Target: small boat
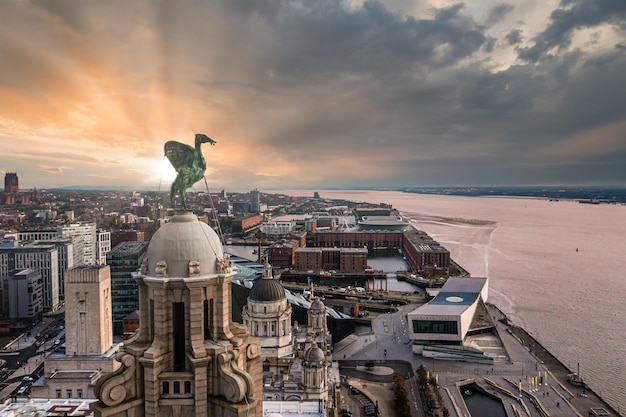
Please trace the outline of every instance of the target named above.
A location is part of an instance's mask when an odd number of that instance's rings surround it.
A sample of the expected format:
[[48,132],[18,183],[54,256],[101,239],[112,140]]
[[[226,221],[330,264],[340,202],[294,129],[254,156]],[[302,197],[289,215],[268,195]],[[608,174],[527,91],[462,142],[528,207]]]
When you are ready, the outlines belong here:
[[468,389],[467,388],[464,392],[465,395],[470,396],[472,395],[472,391]]

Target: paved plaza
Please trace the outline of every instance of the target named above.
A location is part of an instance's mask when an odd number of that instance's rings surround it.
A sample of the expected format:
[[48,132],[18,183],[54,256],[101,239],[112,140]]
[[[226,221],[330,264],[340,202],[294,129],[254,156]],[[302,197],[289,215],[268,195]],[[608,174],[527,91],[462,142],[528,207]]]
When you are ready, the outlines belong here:
[[[489,311],[494,321],[498,335],[483,335],[470,338],[468,343],[487,352],[496,359],[491,364],[432,359],[413,354],[408,336],[406,314],[415,309],[415,305],[400,306],[398,312],[383,314],[373,317],[371,322],[372,332],[351,335],[335,345],[333,360],[337,361],[336,373],[349,377],[350,383],[367,395],[381,402],[381,417],[394,416],[392,403],[388,404],[387,398],[393,400],[392,384],[387,376],[358,371],[358,366],[363,366],[368,359],[375,360],[378,366],[396,368],[406,377],[407,390],[412,400],[412,415],[422,416],[421,404],[416,395],[417,389],[415,371],[421,364],[436,378],[445,392],[443,398],[451,414],[461,417],[470,416],[464,402],[460,386],[475,383],[487,392],[502,399],[509,415],[544,416],[569,416],[576,417],[587,416],[590,408],[601,407],[611,411],[611,415],[618,415],[592,392],[567,384],[568,370],[522,331],[508,326],[504,314],[490,305]],[[543,384],[528,385],[529,378],[543,376]],[[406,367],[394,366],[399,360],[407,363]]]

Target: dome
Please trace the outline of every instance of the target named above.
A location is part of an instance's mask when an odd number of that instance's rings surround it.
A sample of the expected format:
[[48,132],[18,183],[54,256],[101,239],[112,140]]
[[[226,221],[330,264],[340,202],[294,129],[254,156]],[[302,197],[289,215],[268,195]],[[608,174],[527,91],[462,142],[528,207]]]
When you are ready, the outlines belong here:
[[319,311],[325,311],[325,306],[322,301],[318,298],[316,298],[312,303],[310,307],[310,310]]
[[190,262],[198,263],[193,266],[199,275],[212,274],[217,274],[217,260],[224,257],[223,248],[218,235],[210,226],[198,220],[194,214],[187,212],[173,216],[170,222],[161,226],[151,239],[147,250],[148,274],[152,276],[189,277]]
[[305,361],[310,362],[320,362],[324,361],[325,357],[324,352],[319,348],[315,342],[314,342],[310,348],[305,352]]
[[265,276],[255,281],[249,293],[248,299],[252,301],[280,301],[286,298],[285,292],[284,288],[280,282],[272,277],[268,278]]

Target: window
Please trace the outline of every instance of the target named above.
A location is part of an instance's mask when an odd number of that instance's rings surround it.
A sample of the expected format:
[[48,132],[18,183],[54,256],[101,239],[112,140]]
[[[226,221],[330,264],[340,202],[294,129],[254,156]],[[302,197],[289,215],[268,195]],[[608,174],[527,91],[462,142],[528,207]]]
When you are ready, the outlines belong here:
[[71,389],[67,389],[66,392],[66,397],[68,398],[72,398],[72,391]]
[[449,334],[456,334],[458,333],[456,321],[442,321],[420,320],[413,320],[413,331],[416,333],[426,333]]
[[83,396],[83,392],[82,389],[77,389],[77,398],[81,398],[82,400]]
[[163,394],[169,394],[169,383],[168,381],[164,381],[162,385],[163,390]]
[[62,398],[62,391],[60,389],[56,389],[56,398]]

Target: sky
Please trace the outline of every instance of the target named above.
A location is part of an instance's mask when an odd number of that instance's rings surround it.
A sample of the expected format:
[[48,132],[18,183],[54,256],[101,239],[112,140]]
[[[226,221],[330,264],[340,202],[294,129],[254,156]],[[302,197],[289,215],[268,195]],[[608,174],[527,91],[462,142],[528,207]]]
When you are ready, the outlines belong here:
[[[55,0],[1,0],[0,13],[0,173],[17,172],[21,189],[76,186],[168,189],[176,173],[163,153],[164,142],[174,140],[193,146],[195,133],[204,133],[218,143],[200,148],[207,162],[206,179],[210,189],[248,190],[256,189],[530,185],[626,185],[626,0],[453,0],[340,1],[336,0],[132,0],[93,1]],[[193,187],[200,192],[206,186],[200,182]]]

